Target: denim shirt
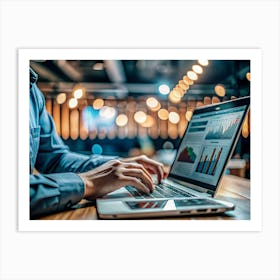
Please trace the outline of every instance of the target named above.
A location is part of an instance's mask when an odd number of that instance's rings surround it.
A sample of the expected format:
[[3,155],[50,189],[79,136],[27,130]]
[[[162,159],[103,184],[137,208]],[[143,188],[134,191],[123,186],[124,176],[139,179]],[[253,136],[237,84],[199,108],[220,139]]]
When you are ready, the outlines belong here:
[[[71,152],[56,132],[54,121],[45,108],[45,100],[43,94],[36,85],[37,75],[30,67],[30,116],[29,114],[30,131],[30,219],[56,212],[62,211],[70,208],[82,199],[84,192],[84,184],[81,178],[76,174],[87,171],[96,167],[116,157],[100,156],[87,156]],[[39,174],[32,174],[35,167]]]

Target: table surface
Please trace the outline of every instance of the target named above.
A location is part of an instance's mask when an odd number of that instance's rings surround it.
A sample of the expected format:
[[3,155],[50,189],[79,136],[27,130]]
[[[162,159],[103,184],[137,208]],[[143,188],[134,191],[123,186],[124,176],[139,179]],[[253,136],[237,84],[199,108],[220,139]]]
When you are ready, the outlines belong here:
[[[218,220],[250,220],[250,180],[231,175],[225,175],[222,180],[220,189],[217,194],[216,198],[234,203],[236,207],[233,211],[229,211],[221,215],[193,216],[179,217],[175,217],[155,218],[158,219],[189,219]],[[59,213],[53,214],[40,218],[42,220],[94,220],[98,219],[97,210],[96,212],[95,202],[89,202],[82,200],[77,209],[64,211]]]

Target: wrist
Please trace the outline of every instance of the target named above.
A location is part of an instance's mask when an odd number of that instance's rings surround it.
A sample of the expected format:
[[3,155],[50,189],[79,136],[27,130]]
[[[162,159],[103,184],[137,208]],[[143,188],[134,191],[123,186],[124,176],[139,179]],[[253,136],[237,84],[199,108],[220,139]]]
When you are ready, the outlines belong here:
[[88,179],[87,177],[82,174],[78,174],[82,181],[83,181],[84,185],[84,191],[83,198],[88,198],[86,197],[92,196],[93,187],[93,183],[89,180]]

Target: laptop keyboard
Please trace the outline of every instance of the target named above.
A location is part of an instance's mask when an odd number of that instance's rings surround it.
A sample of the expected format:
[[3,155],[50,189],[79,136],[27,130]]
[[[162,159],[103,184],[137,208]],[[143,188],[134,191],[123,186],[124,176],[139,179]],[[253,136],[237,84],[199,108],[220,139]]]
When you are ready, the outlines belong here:
[[165,183],[162,183],[158,185],[155,185],[155,189],[152,193],[148,194],[146,194],[138,190],[132,186],[126,186],[125,188],[129,191],[131,195],[138,199],[149,198],[178,198],[195,197],[195,195],[189,193],[189,192],[181,190],[170,185]]

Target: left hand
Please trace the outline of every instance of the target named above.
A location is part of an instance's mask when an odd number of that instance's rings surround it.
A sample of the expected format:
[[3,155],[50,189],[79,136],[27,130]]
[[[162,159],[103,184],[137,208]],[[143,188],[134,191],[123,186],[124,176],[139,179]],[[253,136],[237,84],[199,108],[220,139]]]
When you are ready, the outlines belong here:
[[128,158],[121,159],[122,162],[130,163],[131,162],[136,162],[144,166],[144,167],[149,173],[158,175],[157,176],[158,182],[159,184],[162,180],[162,179],[166,177],[166,175],[164,171],[164,167],[163,164],[151,159],[144,155],[139,155],[141,156],[137,156]]

